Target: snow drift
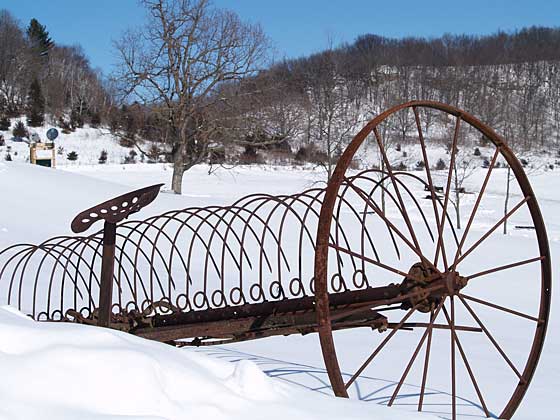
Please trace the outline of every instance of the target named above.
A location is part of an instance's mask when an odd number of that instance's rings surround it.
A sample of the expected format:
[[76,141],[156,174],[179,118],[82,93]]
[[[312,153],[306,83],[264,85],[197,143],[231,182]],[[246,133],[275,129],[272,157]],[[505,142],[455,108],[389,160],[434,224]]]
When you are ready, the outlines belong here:
[[129,420],[200,419],[322,419],[427,419],[427,415],[416,415],[372,404],[333,398],[292,386],[268,377],[251,361],[241,361],[236,364],[214,359],[199,353],[185,351],[163,344],[149,341],[111,330],[74,324],[41,323],[33,321],[10,307],[0,307],[0,369],[2,376],[0,383],[0,419],[21,420],[38,419],[51,420],[104,420],[125,418]]

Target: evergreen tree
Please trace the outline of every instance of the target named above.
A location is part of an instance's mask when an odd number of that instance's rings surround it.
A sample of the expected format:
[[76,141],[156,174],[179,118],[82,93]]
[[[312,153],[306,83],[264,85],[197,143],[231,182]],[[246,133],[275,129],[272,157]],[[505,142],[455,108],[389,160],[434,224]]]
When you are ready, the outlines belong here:
[[73,151],[72,151],[67,154],[67,160],[72,161],[76,161],[78,159],[78,155],[77,152]]
[[35,78],[30,87],[27,104],[27,114],[28,112],[27,121],[28,125],[32,127],[37,127],[42,125],[44,121],[45,103],[42,92],[41,87],[38,80]]
[[25,126],[22,121],[18,121],[15,125],[12,132],[13,136],[16,137],[23,138],[28,136],[27,130]]
[[45,25],[41,25],[37,19],[33,18],[30,23],[27,29],[27,35],[32,45],[39,53],[39,55],[44,56],[48,54],[49,50],[54,47],[54,43],[50,37]]

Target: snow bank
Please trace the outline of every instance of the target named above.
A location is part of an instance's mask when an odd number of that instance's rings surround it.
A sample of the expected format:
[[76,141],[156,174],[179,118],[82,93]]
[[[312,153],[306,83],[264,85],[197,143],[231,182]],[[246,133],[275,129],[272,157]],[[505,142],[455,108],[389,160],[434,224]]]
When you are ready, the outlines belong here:
[[402,412],[373,404],[333,398],[292,386],[266,376],[253,362],[245,360],[236,364],[214,359],[202,354],[183,350],[111,330],[80,325],[35,322],[9,307],[0,307],[0,369],[2,376],[0,383],[0,419],[106,420],[113,419],[141,420],[186,419],[291,419],[378,419],[426,419],[432,417]]

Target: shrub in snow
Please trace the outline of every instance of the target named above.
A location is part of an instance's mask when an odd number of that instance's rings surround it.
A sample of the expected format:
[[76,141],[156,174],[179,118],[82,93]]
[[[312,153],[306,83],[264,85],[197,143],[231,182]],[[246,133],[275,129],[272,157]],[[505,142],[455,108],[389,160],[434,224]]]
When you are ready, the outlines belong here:
[[28,135],[27,129],[22,121],[18,121],[15,125],[13,130],[12,133],[14,137],[20,138],[27,137]]
[[161,154],[161,150],[156,144],[152,144],[148,150],[147,154],[148,162],[149,163],[154,163],[158,162],[160,154]]
[[435,169],[438,170],[442,170],[446,169],[446,165],[445,161],[441,158],[436,162]]
[[101,124],[101,119],[99,113],[95,112],[91,114],[90,123],[91,127],[96,128]]
[[12,161],[12,158],[9,152],[7,154],[6,152],[5,159],[7,161]]
[[474,150],[474,156],[480,156],[481,154],[480,150],[477,146]]
[[60,146],[57,149],[57,155],[62,156],[64,153],[64,147]]
[[397,143],[395,148],[397,152],[400,152],[401,150],[401,144],[399,143]]
[[0,118],[0,131],[7,131],[9,130],[11,125],[10,121],[7,117],[4,117]]
[[0,146],[4,146],[5,144],[5,140],[3,136],[4,135],[0,135]]
[[134,150],[130,150],[129,155],[124,158],[124,164],[135,164],[136,162],[137,152]]
[[77,110],[73,110],[71,113],[70,120],[70,126],[74,129],[83,127],[84,122],[82,116]]
[[78,160],[78,155],[75,151],[71,151],[71,152],[67,154],[67,160],[71,161],[75,161]]
[[484,159],[482,166],[484,168],[488,168],[490,164],[489,160],[488,159]]
[[529,161],[523,158],[521,158],[519,159],[521,164],[525,167],[527,166],[529,162],[527,162]]
[[403,157],[407,157],[407,152],[405,151],[403,151],[402,154]]
[[415,166],[416,168],[416,170],[421,170],[425,168],[425,164],[424,161],[417,161]]
[[240,159],[240,163],[245,164],[262,163],[263,159],[261,155],[257,152],[257,150],[254,146],[250,145],[246,145],[244,151],[240,156],[239,161]]
[[391,169],[395,170],[400,171],[406,171],[407,169],[407,167],[402,161],[400,162]]
[[99,160],[99,164],[105,164],[107,161],[108,156],[108,152],[106,150],[102,150],[99,157],[98,162]]

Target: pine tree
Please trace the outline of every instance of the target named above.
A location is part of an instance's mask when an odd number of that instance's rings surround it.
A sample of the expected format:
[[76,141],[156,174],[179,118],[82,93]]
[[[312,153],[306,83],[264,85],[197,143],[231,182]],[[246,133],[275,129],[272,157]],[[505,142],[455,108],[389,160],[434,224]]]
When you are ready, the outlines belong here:
[[45,25],[41,25],[37,19],[33,18],[30,23],[27,29],[27,35],[32,45],[39,53],[39,55],[44,56],[48,54],[49,50],[54,47],[54,43],[50,37]]
[[45,104],[42,92],[41,87],[38,80],[35,78],[30,87],[28,98],[27,107],[27,114],[28,112],[27,121],[28,125],[32,127],[37,127],[42,125],[44,121]]
[[28,133],[26,128],[22,121],[18,121],[15,125],[13,129],[12,133],[14,137],[23,138],[28,136]]
[[78,159],[78,155],[77,152],[73,151],[72,151],[67,154],[67,160],[72,161],[76,161]]

